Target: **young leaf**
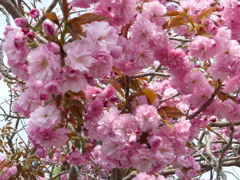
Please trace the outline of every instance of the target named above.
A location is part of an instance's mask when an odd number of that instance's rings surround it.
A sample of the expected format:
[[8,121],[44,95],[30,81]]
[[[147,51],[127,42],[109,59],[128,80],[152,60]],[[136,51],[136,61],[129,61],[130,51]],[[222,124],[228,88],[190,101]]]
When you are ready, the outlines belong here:
[[48,19],[52,21],[54,23],[58,25],[59,25],[59,20],[55,12],[48,12],[50,13],[46,13],[44,16]]
[[82,102],[76,99],[71,99],[69,103],[69,109],[74,116],[75,117],[78,119],[82,119],[82,112],[84,111],[84,107],[82,103],[80,103]]
[[176,27],[181,25],[185,25],[185,21],[184,23],[185,17],[181,16],[177,16],[173,18],[172,18],[169,23],[168,25],[170,29],[171,28]]
[[100,15],[99,15],[92,13],[88,13],[84,14],[78,17],[76,17],[68,21],[68,24],[76,23],[77,22],[80,24],[84,24],[89,23],[93,21],[101,21],[109,19],[110,18]]
[[198,15],[197,19],[200,20],[204,17],[208,16],[208,15],[217,9],[216,5],[215,7],[213,7],[209,9],[205,10],[199,15]]
[[152,104],[155,100],[157,96],[155,92],[149,89],[144,89],[143,87],[142,91],[147,98],[149,104]]
[[175,11],[170,11],[168,12],[164,15],[162,16],[175,16],[183,14],[181,13],[183,12]]
[[183,113],[178,109],[174,107],[170,106],[164,106],[158,109],[158,111],[159,115],[163,118],[178,118],[186,115]]
[[67,20],[69,16],[69,12],[67,0],[64,0],[62,1],[63,5],[63,11],[64,19]]
[[172,123],[164,119],[160,120],[173,131],[174,129],[174,127]]
[[112,80],[108,82],[120,93],[123,98],[124,96],[124,94],[121,88],[121,85],[116,81]]

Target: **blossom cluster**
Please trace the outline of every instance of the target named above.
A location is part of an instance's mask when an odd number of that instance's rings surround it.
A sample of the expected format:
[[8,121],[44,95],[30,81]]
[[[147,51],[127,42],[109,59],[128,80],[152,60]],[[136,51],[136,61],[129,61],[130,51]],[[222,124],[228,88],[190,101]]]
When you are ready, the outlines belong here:
[[17,167],[15,166],[7,167],[3,165],[7,164],[7,160],[5,156],[0,156],[0,169],[1,167],[0,174],[0,180],[5,180],[10,179],[10,178],[15,176],[17,173]]

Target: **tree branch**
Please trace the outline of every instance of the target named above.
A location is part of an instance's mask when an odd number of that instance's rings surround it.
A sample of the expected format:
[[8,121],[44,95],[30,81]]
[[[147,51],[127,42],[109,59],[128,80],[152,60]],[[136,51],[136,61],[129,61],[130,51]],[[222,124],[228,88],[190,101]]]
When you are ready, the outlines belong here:
[[5,12],[5,9],[1,7],[0,6],[0,10],[6,17],[6,19],[7,25],[11,25],[10,20],[9,14],[8,14],[6,10]]
[[0,0],[0,3],[6,10],[13,18],[14,19],[19,17],[23,17],[22,16],[15,6],[14,5],[10,0]]
[[170,77],[170,75],[169,74],[154,72],[148,72],[150,73],[146,73],[138,74],[130,77],[133,78],[137,78],[149,76],[159,76],[166,77]]
[[210,99],[203,104],[196,112],[191,115],[187,116],[187,119],[191,119],[190,120],[197,116],[210,105],[214,98],[217,93],[221,87],[221,85],[219,85],[215,90],[213,94],[211,95]]

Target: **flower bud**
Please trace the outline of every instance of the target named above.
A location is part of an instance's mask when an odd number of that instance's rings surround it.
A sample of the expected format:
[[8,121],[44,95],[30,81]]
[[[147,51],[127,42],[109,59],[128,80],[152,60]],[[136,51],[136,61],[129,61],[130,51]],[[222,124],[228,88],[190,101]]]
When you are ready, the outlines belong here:
[[14,21],[16,25],[17,26],[23,28],[27,25],[27,20],[23,18],[16,18]]

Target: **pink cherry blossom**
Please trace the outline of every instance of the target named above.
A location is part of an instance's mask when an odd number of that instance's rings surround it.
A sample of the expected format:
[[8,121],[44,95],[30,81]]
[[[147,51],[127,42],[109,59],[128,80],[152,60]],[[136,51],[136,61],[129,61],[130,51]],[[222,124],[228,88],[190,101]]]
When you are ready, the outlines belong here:
[[131,33],[131,37],[134,43],[148,43],[153,36],[156,32],[157,28],[155,24],[149,21],[151,20],[148,19],[143,17],[139,17],[131,27],[130,31]]
[[136,108],[136,113],[135,117],[138,122],[140,130],[145,132],[145,131],[157,129],[157,128],[160,123],[160,117],[158,113],[157,114],[157,110],[154,106],[145,104],[143,105],[141,105]]
[[95,21],[91,23],[85,25],[84,28],[87,32],[86,33],[87,37],[83,40],[86,44],[90,43],[92,44],[91,48],[95,51],[111,52],[113,49],[117,48],[116,45],[118,37],[116,29],[109,25],[109,23],[103,21],[99,22]]
[[136,140],[136,136],[135,131],[136,131],[138,127],[137,122],[134,117],[133,115],[129,114],[121,114],[123,115],[119,115],[115,120],[112,125],[112,129],[116,137],[115,138],[122,142],[134,141]]
[[202,36],[198,36],[191,42],[191,46],[190,55],[194,57],[198,58],[203,61],[205,61],[209,59],[210,58],[212,58],[218,53],[219,49],[215,47],[217,46],[215,41],[212,39]]
[[162,26],[165,23],[166,19],[166,18],[162,16],[166,13],[166,9],[165,6],[164,6],[158,1],[151,1],[147,3],[144,3],[143,5],[143,9],[142,16],[146,18],[147,19],[148,19],[152,22],[156,23],[158,26]]
[[67,54],[67,56],[65,60],[66,65],[67,65],[72,68],[81,72],[88,72],[89,68],[94,60],[92,56],[91,46],[88,44],[82,42],[82,41],[78,39],[66,44],[65,44],[63,48],[64,50]]
[[87,118],[88,120],[92,120],[92,118],[97,118],[102,114],[103,108],[103,104],[100,100],[99,98],[96,98],[90,105],[87,109]]
[[8,30],[4,38],[5,40],[3,43],[3,50],[6,54],[8,59],[8,62],[10,66],[15,64],[18,63],[25,63],[26,59],[27,61],[27,56],[29,52],[29,48],[26,43],[24,37],[25,37],[23,33],[20,29],[15,29],[13,28]]
[[31,114],[30,119],[35,125],[36,126],[43,130],[44,129],[53,129],[58,123],[61,120],[60,111],[54,106],[49,105],[44,107],[39,107],[32,113]]
[[53,146],[54,140],[56,139],[56,135],[53,130],[49,129],[44,129],[39,131],[35,140],[37,144],[41,145],[43,147],[49,148]]
[[65,145],[68,140],[68,136],[66,135],[68,132],[69,131],[65,128],[59,128],[61,129],[57,129],[55,132],[56,137],[53,143],[54,146],[56,147],[60,147]]
[[101,78],[108,75],[112,69],[112,56],[111,56],[105,52],[98,52],[94,57],[93,61],[90,68],[89,69],[89,73],[92,77],[97,78]]
[[90,6],[90,4],[95,3],[96,3],[100,0],[72,0],[70,3],[71,6],[76,7],[85,8],[89,8]]
[[45,45],[41,45],[35,49],[30,52],[28,56],[29,68],[29,74],[33,75],[36,79],[41,80],[46,82],[47,81],[52,80],[60,74],[61,68],[61,64],[60,66],[61,61],[60,59],[60,55],[56,54],[55,54],[49,50],[47,45],[43,44]]
[[48,154],[47,150],[44,148],[38,148],[35,153],[38,157],[42,158],[46,158]]
[[49,36],[53,36],[55,33],[55,28],[56,30],[55,26],[56,25],[51,22],[48,22],[46,21],[42,24],[44,33],[45,33]]
[[65,70],[61,73],[57,82],[57,87],[59,92],[65,93],[66,91],[70,90],[74,92],[78,92],[86,87],[86,79],[81,72],[75,70],[71,68],[67,67],[66,70]]
[[69,158],[68,160],[69,164],[78,165],[80,165],[86,162],[86,161],[85,157],[81,155],[78,151],[72,151],[74,152],[70,153]]

